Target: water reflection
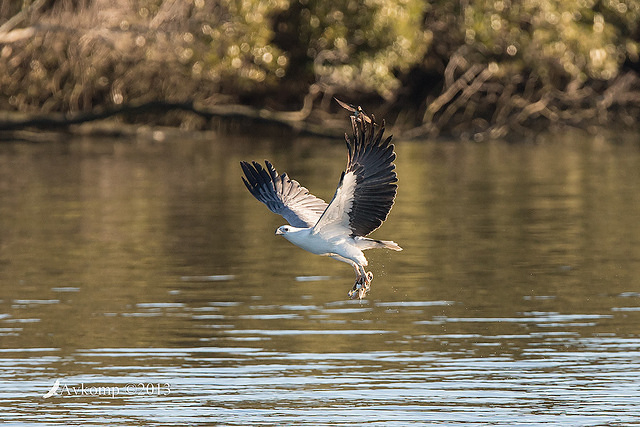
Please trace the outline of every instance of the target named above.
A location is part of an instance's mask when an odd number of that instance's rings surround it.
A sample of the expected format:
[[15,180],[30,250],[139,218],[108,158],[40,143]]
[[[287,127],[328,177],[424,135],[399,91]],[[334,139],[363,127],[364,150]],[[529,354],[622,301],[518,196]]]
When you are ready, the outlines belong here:
[[[341,142],[298,138],[281,147],[279,139],[194,138],[158,144],[93,140],[47,145],[6,144],[0,147],[0,343],[0,396],[6,409],[0,419],[4,423],[77,423],[101,425],[220,423],[227,425],[462,423],[502,425],[548,423],[571,425],[636,423],[640,357],[640,281],[635,273],[640,270],[640,154],[637,146],[568,138],[539,145],[399,143],[397,147],[400,185],[397,203],[377,237],[394,239],[406,249],[401,253],[369,252],[375,279],[368,301],[350,301],[345,296],[353,281],[350,267],[307,254],[272,234],[284,220],[268,212],[247,193],[240,180],[239,160],[269,158],[319,196],[330,200],[345,160]],[[64,393],[82,387],[119,391],[118,395]],[[63,389],[56,397],[42,398],[58,378]],[[129,384],[146,386],[128,393]]]

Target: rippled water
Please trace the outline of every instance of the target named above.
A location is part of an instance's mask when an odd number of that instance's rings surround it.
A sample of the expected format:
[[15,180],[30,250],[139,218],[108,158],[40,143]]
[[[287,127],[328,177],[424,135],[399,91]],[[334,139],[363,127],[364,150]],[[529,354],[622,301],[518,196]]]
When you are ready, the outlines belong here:
[[410,425],[640,425],[640,145],[600,138],[568,137],[535,145],[399,142],[397,148],[400,191],[390,218],[375,236],[397,240],[404,252],[367,252],[375,276],[368,300],[350,301],[346,296],[354,281],[350,266],[304,253],[273,233],[283,222],[251,197],[240,181],[239,160],[268,158],[325,200],[331,198],[346,156],[342,142],[312,139],[217,137],[187,134],[163,141],[74,140],[64,144],[3,143],[0,147],[0,411],[1,424],[86,425]]

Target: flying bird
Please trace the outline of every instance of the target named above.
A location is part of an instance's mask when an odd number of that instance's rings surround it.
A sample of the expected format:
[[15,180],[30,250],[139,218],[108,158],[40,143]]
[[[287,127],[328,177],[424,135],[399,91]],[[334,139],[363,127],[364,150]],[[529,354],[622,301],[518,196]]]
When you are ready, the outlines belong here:
[[314,254],[330,257],[349,264],[354,268],[356,276],[355,284],[348,294],[350,298],[363,298],[370,289],[373,274],[365,269],[369,264],[362,251],[369,249],[380,248],[402,251],[401,247],[393,241],[372,239],[367,236],[382,225],[391,209],[397,192],[397,178],[394,162],[396,156],[390,136],[383,140],[384,122],[377,124],[373,115],[367,115],[361,108],[335,100],[342,106],[353,113],[350,117],[353,135],[345,135],[348,152],[346,169],[341,175],[335,195],[329,204],[310,193],[307,189],[284,173],[280,175],[269,161],[265,161],[266,169],[256,162],[249,163],[242,161],[241,166],[244,173],[243,182],[254,197],[264,204],[273,212],[283,216],[289,225],[280,226],[275,232],[292,243]]

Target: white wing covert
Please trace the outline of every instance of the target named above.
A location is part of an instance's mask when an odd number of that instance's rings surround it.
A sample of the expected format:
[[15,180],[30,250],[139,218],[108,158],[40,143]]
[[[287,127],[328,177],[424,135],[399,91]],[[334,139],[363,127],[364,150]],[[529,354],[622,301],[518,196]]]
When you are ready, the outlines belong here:
[[279,175],[273,166],[269,161],[265,161],[266,169],[256,162],[249,163],[242,161],[241,166],[246,177],[242,179],[248,189],[254,197],[266,205],[271,211],[284,217],[291,226],[298,227],[312,227],[318,220],[327,207],[326,202],[310,193],[307,188],[300,185],[297,181],[290,179],[286,173]]

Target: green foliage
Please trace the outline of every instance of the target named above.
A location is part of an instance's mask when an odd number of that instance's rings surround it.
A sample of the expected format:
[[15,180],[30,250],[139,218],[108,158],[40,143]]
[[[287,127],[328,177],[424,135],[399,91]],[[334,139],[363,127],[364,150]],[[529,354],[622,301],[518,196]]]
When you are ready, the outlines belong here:
[[255,89],[257,85],[271,85],[284,76],[288,59],[286,54],[272,44],[273,34],[270,18],[274,14],[288,6],[288,0],[219,0],[218,18],[216,24],[206,23],[202,25],[202,32],[210,38],[210,50],[205,57],[207,67],[210,74],[215,79],[221,79],[232,85],[238,85],[240,90],[250,90]]
[[513,71],[530,70],[551,83],[563,78],[584,82],[589,79],[609,80],[617,75],[621,65],[630,54],[637,56],[637,43],[629,38],[636,30],[640,9],[640,3],[636,0],[617,1],[611,0],[600,3],[589,0],[530,0],[526,1],[498,0],[485,0],[470,3],[464,9],[464,20],[463,25],[465,42],[484,57],[484,61],[493,61]]
[[300,52],[295,65],[306,70],[316,81],[325,85],[377,93],[389,99],[399,87],[398,74],[406,71],[424,56],[430,41],[429,33],[421,28],[424,4],[422,0],[391,1],[387,0],[341,0],[330,2],[319,0],[299,0],[286,15],[286,21],[281,21],[278,27],[290,40],[283,41],[295,52]]

